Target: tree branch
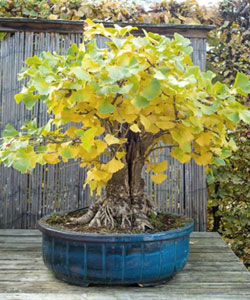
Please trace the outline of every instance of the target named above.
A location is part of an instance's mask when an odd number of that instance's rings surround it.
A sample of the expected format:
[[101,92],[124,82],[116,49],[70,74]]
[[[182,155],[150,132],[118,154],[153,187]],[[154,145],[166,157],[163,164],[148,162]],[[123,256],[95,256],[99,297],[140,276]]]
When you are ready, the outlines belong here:
[[177,145],[170,144],[172,145],[165,145],[153,148],[154,149],[149,150],[149,154],[148,152],[147,156],[153,152],[153,151],[157,150],[170,148],[170,149],[174,147],[177,147]]
[[162,136],[163,135],[170,133],[169,132],[169,130],[161,130],[153,136],[154,138],[155,139],[156,139]]

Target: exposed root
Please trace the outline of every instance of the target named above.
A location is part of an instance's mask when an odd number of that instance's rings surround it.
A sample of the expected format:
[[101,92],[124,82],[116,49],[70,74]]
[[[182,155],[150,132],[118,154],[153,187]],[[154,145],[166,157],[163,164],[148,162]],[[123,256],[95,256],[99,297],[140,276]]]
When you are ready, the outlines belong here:
[[153,228],[148,219],[148,215],[153,212],[151,203],[146,197],[142,197],[132,205],[131,204],[129,199],[115,199],[111,197],[107,198],[103,198],[93,204],[89,209],[87,213],[82,216],[78,218],[70,218],[76,224],[89,224],[89,227],[95,228],[96,227],[102,227],[102,226],[113,229],[117,224],[117,222],[122,229],[127,229],[136,228],[140,230],[144,231],[148,228],[152,229]]
[[144,231],[148,228],[153,229],[153,227],[150,223],[148,219],[148,215],[154,213],[152,206],[152,204],[144,195],[140,194],[133,197],[133,208],[134,222],[134,226],[135,226],[140,230]]
[[102,199],[93,204],[89,209],[88,212],[79,218],[71,218],[70,220],[76,224],[89,224],[89,227],[99,227],[103,226],[113,228],[115,227],[115,219],[121,220],[121,228],[130,228],[132,225],[131,219],[132,217],[132,211],[125,199],[116,200],[111,198],[102,198]]
[[153,229],[153,227],[150,222],[149,222],[147,218],[138,218],[140,217],[136,218],[134,223],[137,229],[138,229],[142,231],[146,231],[146,229]]
[[91,206],[86,213],[82,216],[78,218],[72,218],[69,220],[76,224],[86,224],[90,222],[93,218],[104,201],[104,199],[102,198],[100,199],[91,205]]

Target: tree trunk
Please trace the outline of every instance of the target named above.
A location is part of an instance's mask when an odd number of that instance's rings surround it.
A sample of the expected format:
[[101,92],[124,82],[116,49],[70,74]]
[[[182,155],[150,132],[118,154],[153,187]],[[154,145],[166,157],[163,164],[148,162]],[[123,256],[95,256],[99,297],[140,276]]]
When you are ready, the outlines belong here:
[[144,181],[141,176],[142,171],[144,164],[144,152],[138,134],[129,131],[127,148],[126,163],[125,167],[121,170],[113,174],[106,187],[106,195],[94,203],[89,209],[87,213],[80,218],[74,220],[75,222],[83,224],[89,223],[89,227],[97,227],[104,226],[114,228],[116,223],[118,222],[122,228],[126,228],[130,229],[136,227],[141,230],[145,230],[147,227],[152,228],[152,227],[147,217],[153,212],[152,203],[144,196]]

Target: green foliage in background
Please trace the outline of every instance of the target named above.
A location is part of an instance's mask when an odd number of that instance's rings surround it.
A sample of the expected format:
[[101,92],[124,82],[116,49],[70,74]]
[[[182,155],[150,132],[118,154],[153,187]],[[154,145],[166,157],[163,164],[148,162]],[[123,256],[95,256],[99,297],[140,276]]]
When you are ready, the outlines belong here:
[[[234,251],[244,262],[250,270],[250,174],[250,124],[245,125],[241,124],[235,131],[228,134],[233,137],[238,147],[237,151],[227,159],[226,165],[218,168],[214,166],[208,179],[209,189],[209,202],[208,202],[210,230],[219,230],[231,246]],[[218,27],[215,31],[211,32],[209,41],[210,49],[207,56],[208,60],[208,68],[216,72],[217,78],[230,85],[232,84],[236,73],[240,71],[250,77],[250,2],[243,0],[228,0],[222,2],[219,8]],[[241,98],[241,102],[249,107],[249,91],[246,96]]]
[[225,0],[220,4],[218,12],[217,21],[214,23],[217,25],[217,29],[211,32],[209,36],[209,50],[207,55],[208,59],[207,68],[212,70],[216,73],[218,78],[227,84],[232,84],[238,71],[247,75],[249,75],[250,69],[250,38],[250,2],[243,0]]
[[235,253],[241,258],[248,267],[250,267],[250,247],[249,243],[250,239],[250,194],[249,183],[250,167],[249,163],[250,159],[250,130],[249,125],[242,125],[238,130],[230,134],[230,137],[233,137],[238,147],[237,151],[233,153],[227,161],[225,166],[217,167],[214,166],[211,170],[211,174],[207,177],[210,183],[208,187],[209,195],[208,207],[209,211],[209,219],[210,229],[219,229],[225,239],[230,245]]
[[181,3],[174,0],[161,2],[152,4],[149,11],[145,11],[143,7],[134,3],[130,3],[124,0],[104,0],[98,1],[92,0],[52,0],[48,1],[32,0],[27,1],[21,0],[0,0],[0,17],[20,17],[33,18],[50,19],[54,20],[58,19],[77,20],[89,18],[95,21],[131,22],[142,23],[164,23],[187,24],[210,24],[214,21],[210,20],[215,16],[215,10],[208,10],[204,7],[200,7],[196,1],[197,0],[187,0]]

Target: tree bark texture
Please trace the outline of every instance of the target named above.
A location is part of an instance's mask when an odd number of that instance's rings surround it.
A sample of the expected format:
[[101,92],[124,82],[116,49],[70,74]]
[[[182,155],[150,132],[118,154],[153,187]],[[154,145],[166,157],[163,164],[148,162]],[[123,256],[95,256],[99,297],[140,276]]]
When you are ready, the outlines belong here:
[[87,213],[81,217],[73,220],[77,223],[84,224],[89,223],[89,227],[97,227],[104,226],[114,228],[115,226],[115,222],[119,219],[122,228],[132,228],[136,227],[141,230],[152,227],[147,217],[154,211],[151,202],[146,197],[144,193],[144,181],[141,175],[145,160],[145,152],[147,148],[140,138],[139,134],[129,131],[127,137],[128,141],[126,147],[125,167],[114,174],[107,184],[105,196],[92,204]]

